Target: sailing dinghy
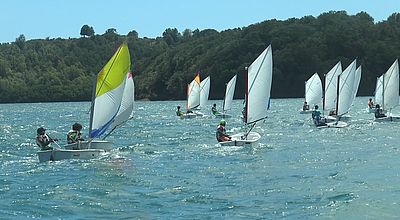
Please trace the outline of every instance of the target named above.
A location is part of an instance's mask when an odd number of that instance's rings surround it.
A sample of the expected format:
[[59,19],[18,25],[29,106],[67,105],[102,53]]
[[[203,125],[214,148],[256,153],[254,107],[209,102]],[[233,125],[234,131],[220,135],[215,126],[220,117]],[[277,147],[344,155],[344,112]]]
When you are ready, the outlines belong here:
[[236,83],[237,75],[235,75],[227,84],[226,86],[225,95],[224,99],[222,112],[217,113],[216,112],[215,117],[220,118],[229,118],[233,117],[231,115],[226,113],[229,110],[231,110],[232,102],[233,102],[234,94]]
[[322,101],[323,94],[322,93],[322,83],[318,73],[314,73],[305,83],[305,103],[306,101],[310,109],[302,109],[300,110],[300,114],[307,114],[312,112],[315,105],[319,105]]
[[242,146],[247,145],[251,146],[257,143],[261,137],[259,133],[250,131],[255,127],[256,123],[264,120],[267,116],[267,109],[270,97],[270,93],[272,81],[272,71],[273,67],[272,56],[272,48],[270,44],[256,59],[247,70],[246,79],[246,86],[244,120],[245,131],[232,135],[230,141],[219,142],[221,146]]
[[194,112],[197,116],[204,117],[207,115],[199,110],[206,109],[207,107],[208,102],[210,87],[210,76],[207,77],[207,78],[201,81],[200,86],[200,102],[199,106]]
[[[392,109],[399,105],[399,69],[398,60],[396,59],[395,61],[387,71],[387,72],[383,74],[380,78],[378,78],[376,91],[375,98],[376,103],[374,104],[379,104],[382,108],[383,112],[388,112],[387,116],[378,118],[374,118],[376,122],[391,121],[396,121],[400,120],[400,116],[396,116],[391,114]],[[378,88],[378,84],[380,84],[380,88]]]
[[[133,109],[134,97],[134,85],[132,75],[129,70],[131,65],[128,45],[123,43],[99,73],[96,78],[91,107],[90,115],[89,140],[66,145],[62,148],[55,148],[49,151],[39,151],[38,154],[40,162],[52,160],[73,159],[89,159],[94,158],[107,150],[112,150],[112,143],[108,141],[104,140],[108,135],[118,127],[131,118],[131,114]],[[99,140],[102,135],[103,139]]]
[[200,107],[200,75],[198,74],[197,73],[195,77],[189,85],[188,83],[187,92],[187,101],[186,105],[187,109],[187,112],[181,115],[180,118],[183,119],[187,119],[196,118],[197,116],[196,112],[195,114],[194,112],[199,105]]

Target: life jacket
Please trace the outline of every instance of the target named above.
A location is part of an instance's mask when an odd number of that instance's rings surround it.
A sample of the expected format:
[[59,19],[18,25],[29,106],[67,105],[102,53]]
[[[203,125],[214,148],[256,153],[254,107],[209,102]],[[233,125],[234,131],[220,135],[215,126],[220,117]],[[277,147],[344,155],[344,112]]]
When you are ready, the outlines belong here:
[[221,125],[220,125],[217,127],[216,136],[217,141],[224,141],[220,138],[222,138],[226,132],[225,127]]
[[67,140],[68,144],[75,143],[79,140],[77,139],[80,139],[80,132],[76,130],[70,130],[67,134]]
[[48,138],[47,134],[42,134],[44,135],[38,135],[36,138],[36,144],[40,147],[42,148],[40,149],[46,149],[50,143],[51,142],[49,136]]

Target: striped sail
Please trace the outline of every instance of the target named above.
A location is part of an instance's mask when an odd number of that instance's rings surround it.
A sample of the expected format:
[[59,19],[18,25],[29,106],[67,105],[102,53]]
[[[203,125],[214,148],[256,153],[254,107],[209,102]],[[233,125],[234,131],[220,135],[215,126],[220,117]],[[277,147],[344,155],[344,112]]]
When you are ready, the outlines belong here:
[[248,69],[247,77],[246,102],[246,111],[245,120],[246,124],[254,123],[266,117],[266,113],[268,104],[270,97],[270,93],[272,81],[272,71],[273,67],[272,58],[272,48],[270,44],[256,59],[250,66]]
[[187,110],[193,109],[199,106],[200,104],[200,76],[201,75],[197,74],[194,80],[189,84],[188,83],[187,100]]
[[89,131],[89,136],[93,138],[101,136],[110,126],[115,118],[120,108],[125,87],[126,75],[129,70],[131,65],[130,60],[130,56],[127,44],[123,43],[119,48],[99,73],[98,73],[95,84],[95,89],[92,102],[90,126]]

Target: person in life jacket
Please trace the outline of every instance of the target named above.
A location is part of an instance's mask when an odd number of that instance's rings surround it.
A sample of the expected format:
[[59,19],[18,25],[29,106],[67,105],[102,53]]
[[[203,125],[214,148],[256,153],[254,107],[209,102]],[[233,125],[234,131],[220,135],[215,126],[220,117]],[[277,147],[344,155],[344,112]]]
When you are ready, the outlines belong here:
[[223,118],[220,122],[219,126],[217,128],[216,134],[216,138],[218,142],[228,141],[232,139],[231,138],[228,134],[227,136],[225,128],[226,123],[224,119]]
[[212,108],[211,109],[213,115],[220,114],[217,109],[216,106],[216,104],[214,103]]
[[315,125],[318,126],[326,125],[327,124],[320,119],[322,119],[321,117],[321,113],[318,108],[318,105],[315,105],[314,110],[312,113],[312,118],[314,122]]
[[374,108],[375,108],[375,106],[372,100],[372,98],[369,98],[368,104],[368,108],[371,108],[369,109]]
[[81,133],[82,125],[78,123],[76,123],[72,125],[72,130],[70,130],[67,134],[67,140],[68,144],[75,143],[79,142],[77,141],[82,141],[85,139],[81,138]]
[[45,129],[42,127],[38,128],[37,131],[36,143],[41,149],[42,150],[51,150],[53,149],[50,145],[51,142],[57,141],[57,139],[53,139],[48,136],[45,132]]
[[177,107],[176,115],[178,116],[182,116],[184,113],[179,109],[182,107],[178,106]]
[[378,103],[377,105],[376,103],[375,110],[375,118],[379,118],[386,117],[386,116],[383,111],[383,110]]

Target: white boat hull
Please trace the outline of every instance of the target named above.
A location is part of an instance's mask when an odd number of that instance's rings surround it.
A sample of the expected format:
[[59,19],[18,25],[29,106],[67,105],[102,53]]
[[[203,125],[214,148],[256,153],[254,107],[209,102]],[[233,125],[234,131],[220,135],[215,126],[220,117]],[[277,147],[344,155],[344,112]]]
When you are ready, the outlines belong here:
[[222,114],[215,114],[214,116],[217,118],[231,118],[232,116],[228,114],[220,113]]
[[311,114],[313,111],[314,110],[300,110],[300,114]]
[[231,136],[231,141],[219,142],[221,146],[253,146],[253,145],[258,143],[258,142],[261,137],[261,135],[256,132],[250,132],[245,139],[241,137],[244,137],[245,133],[239,133]]
[[387,117],[375,118],[375,120],[373,121],[378,122],[383,122],[394,121],[398,122],[396,121],[400,121],[400,116],[385,116]]
[[197,114],[193,113],[185,113],[179,117],[182,119],[190,119],[198,117],[197,116]]
[[348,126],[349,125],[345,122],[341,121],[336,121],[338,122],[332,122],[324,124],[326,125],[320,125],[316,127],[320,129],[325,128],[343,128]]
[[101,149],[90,149],[76,150],[58,149],[54,149],[52,150],[46,150],[37,152],[39,160],[39,162],[54,161],[58,161],[68,159],[83,159],[85,160],[97,158],[101,155],[100,154],[104,153],[105,151]]
[[108,141],[100,140],[93,140],[91,141],[81,141],[77,143],[69,144],[62,146],[66,149],[71,150],[92,149],[101,149],[107,151],[112,150],[113,148],[112,143]]

